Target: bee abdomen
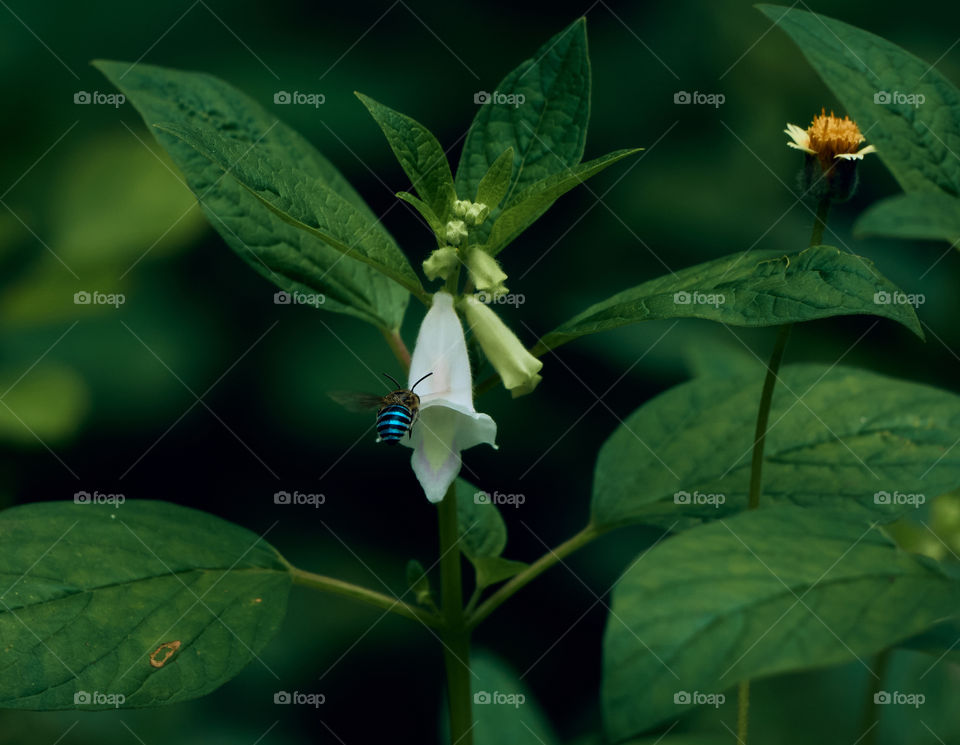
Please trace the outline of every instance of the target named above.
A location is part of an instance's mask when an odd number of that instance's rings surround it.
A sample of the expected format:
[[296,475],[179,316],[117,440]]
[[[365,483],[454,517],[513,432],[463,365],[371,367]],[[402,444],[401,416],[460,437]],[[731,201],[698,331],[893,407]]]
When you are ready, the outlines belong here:
[[378,412],[376,425],[378,433],[382,441],[389,443],[396,443],[408,432],[412,424],[412,415],[410,409],[397,403],[383,408]]

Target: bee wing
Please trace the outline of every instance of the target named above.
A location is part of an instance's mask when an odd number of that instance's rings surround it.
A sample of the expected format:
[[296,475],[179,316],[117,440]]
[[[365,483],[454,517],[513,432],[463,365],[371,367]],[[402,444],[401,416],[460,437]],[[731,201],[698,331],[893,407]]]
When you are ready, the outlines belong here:
[[328,394],[332,400],[351,411],[358,412],[368,411],[380,408],[383,404],[383,396],[368,393],[347,391],[330,391]]

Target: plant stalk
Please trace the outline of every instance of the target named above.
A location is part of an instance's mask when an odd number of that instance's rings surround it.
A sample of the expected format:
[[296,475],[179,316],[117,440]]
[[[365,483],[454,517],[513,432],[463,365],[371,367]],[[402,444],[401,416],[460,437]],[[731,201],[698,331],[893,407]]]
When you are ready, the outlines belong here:
[[402,338],[398,329],[390,330],[380,328],[381,332],[391,350],[402,366],[405,372],[409,372],[411,361],[411,355]]
[[572,553],[601,535],[605,531],[596,527],[591,524],[538,559],[499,588],[479,606],[476,610],[467,620],[468,629],[473,629],[505,601],[528,583]]
[[443,620],[441,639],[443,643],[449,707],[451,742],[460,745],[472,745],[473,739],[472,703],[470,659],[470,631],[465,622],[462,591],[461,552],[459,545],[459,533],[455,481],[449,488],[438,509],[439,519],[441,586],[441,609]]
[[292,566],[290,570],[294,583],[317,590],[350,598],[411,619],[420,621],[432,627],[437,627],[441,625],[439,617],[427,610],[411,605],[382,593],[341,580],[306,571]]

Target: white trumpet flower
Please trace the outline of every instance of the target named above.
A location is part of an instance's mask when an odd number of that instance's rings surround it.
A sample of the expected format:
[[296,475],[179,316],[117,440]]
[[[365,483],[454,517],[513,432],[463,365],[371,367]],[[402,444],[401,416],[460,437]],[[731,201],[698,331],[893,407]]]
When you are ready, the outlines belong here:
[[412,356],[409,377],[409,384],[432,372],[418,387],[420,406],[418,418],[411,431],[411,437],[401,440],[404,445],[413,448],[412,467],[429,501],[439,503],[459,473],[462,465],[461,452],[484,442],[496,448],[496,423],[489,415],[477,412],[474,407],[471,369],[462,326],[454,308],[453,296],[439,291],[433,297],[432,305],[422,322]]

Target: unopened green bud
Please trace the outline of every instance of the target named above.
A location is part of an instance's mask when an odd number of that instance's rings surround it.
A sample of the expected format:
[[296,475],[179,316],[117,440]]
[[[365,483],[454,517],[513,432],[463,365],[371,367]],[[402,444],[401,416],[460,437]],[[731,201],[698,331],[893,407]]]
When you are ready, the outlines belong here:
[[468,249],[466,260],[467,266],[475,286],[479,290],[491,294],[495,297],[508,293],[503,283],[508,276],[504,273],[494,257],[478,246]]
[[463,220],[451,220],[446,224],[444,237],[447,242],[455,246],[459,244],[467,235],[467,229]]
[[423,262],[423,269],[425,274],[429,280],[434,280],[440,278],[446,280],[453,269],[458,265],[460,261],[457,250],[449,245],[433,250],[428,259]]
[[472,204],[471,200],[457,200],[455,199],[453,203],[453,213],[459,217],[464,217],[467,213],[467,211]]
[[489,214],[489,208],[486,204],[480,203],[471,203],[465,213],[465,219],[473,225],[480,225],[486,219]]
[[466,295],[461,302],[467,325],[476,337],[485,355],[499,375],[505,387],[515,397],[531,392],[543,378],[538,374],[542,367],[542,362],[530,354],[519,339],[500,319],[492,309],[471,295]]

